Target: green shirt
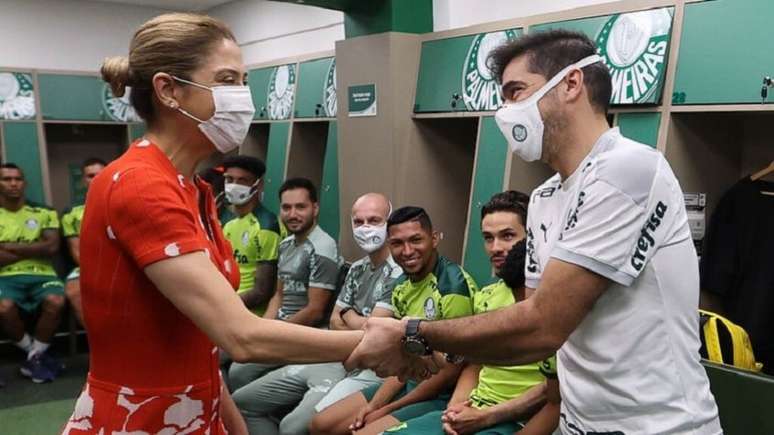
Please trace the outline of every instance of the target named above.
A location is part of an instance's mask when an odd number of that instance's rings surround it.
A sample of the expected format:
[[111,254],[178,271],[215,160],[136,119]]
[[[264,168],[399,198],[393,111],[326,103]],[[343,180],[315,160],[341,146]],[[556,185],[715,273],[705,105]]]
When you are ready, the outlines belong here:
[[[542,362],[517,366],[494,366],[484,365],[479,373],[478,386],[469,394],[474,407],[481,408],[492,406],[515,398],[526,392],[530,388],[543,382],[545,378],[541,371]],[[485,287],[473,295],[473,308],[476,315],[508,306],[516,302],[511,289],[501,280],[495,283]]]
[[[279,226],[276,216],[259,204],[254,210],[241,217],[233,216],[223,227],[223,231],[226,238],[231,243],[235,259],[240,269],[240,285],[238,290],[240,294],[252,290],[256,276],[256,263],[276,262],[278,257],[278,249],[280,241]],[[265,312],[266,304],[253,310],[256,314],[261,315]]]
[[[59,230],[59,222],[57,214],[53,209],[26,204],[19,210],[14,212],[0,207],[0,243],[31,243],[40,241],[43,231],[50,229]],[[7,276],[24,274],[29,275],[55,276],[56,274],[50,258],[37,258],[33,259],[24,259],[0,268],[0,276]]]
[[413,282],[404,274],[396,282],[392,295],[392,302],[395,309],[395,317],[402,318],[407,316],[435,320],[448,319],[472,315],[471,295],[476,292],[477,286],[472,277],[459,266],[443,256],[439,256],[436,264],[432,272],[419,282]]
[[67,238],[74,237],[79,237],[81,224],[83,218],[85,207],[83,204],[74,206],[63,214],[61,222],[63,235]]

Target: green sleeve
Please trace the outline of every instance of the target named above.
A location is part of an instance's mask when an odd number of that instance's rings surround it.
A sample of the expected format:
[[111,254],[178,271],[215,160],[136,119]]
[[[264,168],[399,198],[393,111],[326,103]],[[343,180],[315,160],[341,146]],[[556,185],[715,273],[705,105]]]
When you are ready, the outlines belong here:
[[552,379],[556,379],[557,375],[556,356],[552,356],[547,359],[541,362],[539,369],[541,373],[547,378]]
[[60,225],[57,213],[55,210],[46,210],[46,217],[45,222],[42,226],[42,229],[59,229]]
[[440,302],[440,309],[441,319],[451,319],[453,318],[469,316],[473,314],[472,302],[470,296],[451,293],[453,294],[447,294],[441,297]]
[[272,262],[278,260],[278,256],[280,239],[280,235],[276,232],[264,229],[258,230],[257,241],[259,249],[258,255],[256,261],[259,262]]
[[61,225],[62,223],[62,232],[65,237],[71,237],[78,236],[78,233],[75,228],[74,221],[74,217],[72,213],[68,213],[63,215]]

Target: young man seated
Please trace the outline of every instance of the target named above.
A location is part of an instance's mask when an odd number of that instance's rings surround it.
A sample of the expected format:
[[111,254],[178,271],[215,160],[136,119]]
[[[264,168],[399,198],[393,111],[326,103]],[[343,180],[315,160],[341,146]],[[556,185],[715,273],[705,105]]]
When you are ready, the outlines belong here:
[[[392,303],[397,318],[448,319],[472,314],[471,296],[477,289],[475,282],[461,267],[438,253],[439,235],[433,230],[429,215],[420,207],[404,207],[395,211],[390,217],[387,224],[388,242],[392,256],[403,269],[404,275],[398,279],[392,293]],[[455,383],[460,372],[460,366],[448,363],[433,377],[418,384],[411,382],[402,382],[396,377],[387,378],[381,386],[374,386],[353,394],[325,409],[313,419],[309,429],[312,434],[349,434],[354,431],[359,434],[378,434],[400,422],[434,411],[444,410],[448,402],[450,390]]]
[[[465,434],[510,435],[516,432],[523,434],[551,434],[558,425],[558,384],[553,384],[550,393],[546,387],[546,378],[555,378],[555,363],[553,358],[540,364],[504,367],[470,364],[463,369],[449,407],[444,411],[437,411],[399,424],[384,433],[391,435],[422,435]],[[519,192],[509,191],[495,194],[481,210],[481,228],[486,250],[496,275],[501,279],[473,294],[474,313],[478,314],[498,309],[515,303],[524,297],[524,262],[526,249],[525,236],[525,224],[529,197]],[[540,409],[539,417],[531,419],[526,428],[523,423]],[[541,409],[548,399],[550,404]]]

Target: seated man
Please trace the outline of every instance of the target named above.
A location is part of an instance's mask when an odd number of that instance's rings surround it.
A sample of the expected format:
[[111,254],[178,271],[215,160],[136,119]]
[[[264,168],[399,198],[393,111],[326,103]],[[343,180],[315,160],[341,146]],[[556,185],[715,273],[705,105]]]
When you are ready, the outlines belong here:
[[[62,232],[67,241],[68,246],[71,257],[76,266],[66,278],[65,293],[70,302],[74,312],[81,325],[83,325],[83,319],[80,286],[80,253],[79,248],[80,228],[84,213],[85,208],[84,204],[85,196],[82,202],[75,204],[62,215]],[[97,175],[105,168],[106,164],[104,161],[98,158],[90,158],[85,160],[81,166],[82,174],[81,183],[87,190],[93,178]]]
[[[62,368],[61,364],[46,352],[55,331],[60,322],[65,300],[63,284],[54,271],[51,259],[59,248],[59,222],[56,212],[49,208],[27,204],[25,198],[26,184],[22,170],[13,163],[0,164],[0,319],[4,332],[14,341],[16,345],[27,353],[27,358],[21,367],[21,373],[36,383],[40,383],[54,380]],[[20,316],[19,309],[32,314],[40,305],[41,311],[33,338],[25,332],[25,326]]]
[[[270,319],[276,319],[308,326],[321,326],[325,324],[325,315],[337,286],[341,262],[335,240],[321,229],[317,224],[319,209],[316,189],[310,180],[302,178],[287,179],[280,188],[280,217],[292,235],[282,241],[279,246],[278,277],[277,288],[267,307],[264,317]],[[269,371],[280,366],[274,364],[234,363],[228,371],[229,387],[236,397],[238,389],[244,387]]]
[[[371,193],[362,196],[356,200],[352,208],[352,224],[355,241],[368,255],[355,262],[349,270],[342,291],[337,300],[330,322],[330,328],[340,330],[353,330],[360,329],[368,316],[392,317],[391,293],[394,282],[403,272],[391,258],[386,242],[386,228],[390,207],[388,199],[382,194]],[[342,363],[290,365],[273,371],[237,391],[232,397],[245,418],[250,433],[265,435],[277,434],[290,435],[307,433],[307,427],[315,411],[315,406],[337,382],[347,375]],[[364,386],[373,384],[376,377],[371,371],[367,378],[363,372],[355,384]],[[275,413],[294,405],[294,409],[278,422]]]
[[[389,434],[442,435],[446,433],[467,434],[510,435],[521,430],[524,422],[542,406],[546,399],[545,376],[541,371],[544,364],[533,364],[505,367],[471,364],[464,368],[447,410],[430,413],[395,426],[385,432]],[[511,305],[524,296],[524,270],[527,204],[530,198],[520,192],[509,191],[495,194],[481,210],[481,228],[486,250],[496,275],[502,279],[473,294],[474,313],[478,314]],[[558,425],[558,413],[542,416],[530,424],[529,433],[551,434]],[[554,364],[553,359],[545,363],[549,375]]]
[[[389,248],[394,259],[404,269],[404,275],[398,279],[392,294],[392,303],[397,318],[446,319],[470,315],[472,311],[471,295],[477,290],[475,282],[461,267],[438,253],[439,234],[433,230],[429,215],[420,207],[404,207],[397,210],[390,216],[387,226]],[[353,394],[325,409],[313,419],[310,425],[310,432],[314,434],[349,434],[353,431],[365,434],[377,434],[397,424],[433,411],[445,410],[449,397],[448,393],[455,383],[460,372],[460,367],[453,364],[445,364],[437,375],[418,384],[412,381],[402,382],[396,377],[387,378],[381,386],[374,386]]]
[[262,205],[260,200],[263,187],[263,176],[266,170],[264,163],[256,158],[244,155],[228,156],[221,165],[225,171],[225,182],[224,189],[226,201],[233,206],[233,213],[226,211],[221,217],[224,235],[232,245],[235,260],[239,266],[241,279],[238,293],[247,307],[257,315],[262,316],[265,312],[269,301],[274,294],[277,271],[278,248],[280,243],[279,224],[276,216]]

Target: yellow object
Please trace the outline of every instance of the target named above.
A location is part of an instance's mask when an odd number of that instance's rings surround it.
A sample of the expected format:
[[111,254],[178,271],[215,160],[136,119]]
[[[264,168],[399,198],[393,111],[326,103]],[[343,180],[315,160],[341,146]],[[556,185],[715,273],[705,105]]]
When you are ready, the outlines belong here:
[[751,342],[747,333],[742,327],[715,313],[699,309],[701,320],[702,338],[701,356],[713,362],[729,365],[739,368],[759,372],[763,369],[763,364],[756,361],[754,355]]

